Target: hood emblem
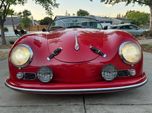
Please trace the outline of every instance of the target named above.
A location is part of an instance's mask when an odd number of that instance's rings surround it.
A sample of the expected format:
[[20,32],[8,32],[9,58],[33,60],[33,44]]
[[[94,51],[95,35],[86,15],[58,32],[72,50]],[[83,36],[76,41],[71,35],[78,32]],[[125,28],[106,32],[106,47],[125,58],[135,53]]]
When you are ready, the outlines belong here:
[[78,39],[77,33],[75,33],[75,50],[78,51],[80,49]]

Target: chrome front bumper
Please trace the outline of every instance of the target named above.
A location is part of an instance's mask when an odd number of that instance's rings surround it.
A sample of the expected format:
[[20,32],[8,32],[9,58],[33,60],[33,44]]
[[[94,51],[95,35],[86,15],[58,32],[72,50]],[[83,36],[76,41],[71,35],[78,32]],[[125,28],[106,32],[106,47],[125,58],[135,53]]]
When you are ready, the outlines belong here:
[[129,89],[139,87],[143,85],[147,82],[147,78],[146,80],[140,83],[131,85],[118,87],[102,88],[98,88],[82,89],[58,89],[54,90],[50,89],[34,89],[22,88],[16,87],[11,85],[6,82],[5,83],[6,86],[17,91],[26,92],[32,93],[45,94],[83,94],[98,93],[102,93],[115,92]]

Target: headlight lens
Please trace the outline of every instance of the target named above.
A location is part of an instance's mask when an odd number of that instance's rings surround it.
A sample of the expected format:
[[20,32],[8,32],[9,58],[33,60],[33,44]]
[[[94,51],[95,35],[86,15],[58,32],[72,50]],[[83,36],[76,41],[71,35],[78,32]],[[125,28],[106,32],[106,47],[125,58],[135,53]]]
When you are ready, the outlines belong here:
[[12,64],[16,66],[17,67],[24,67],[29,64],[31,59],[33,55],[32,49],[27,45],[23,44],[21,44],[17,46],[13,49],[10,57]]
[[141,59],[142,56],[141,51],[141,47],[136,44],[132,42],[126,42],[122,44],[121,44],[119,52],[120,55],[125,62],[129,64],[134,64],[138,63]]

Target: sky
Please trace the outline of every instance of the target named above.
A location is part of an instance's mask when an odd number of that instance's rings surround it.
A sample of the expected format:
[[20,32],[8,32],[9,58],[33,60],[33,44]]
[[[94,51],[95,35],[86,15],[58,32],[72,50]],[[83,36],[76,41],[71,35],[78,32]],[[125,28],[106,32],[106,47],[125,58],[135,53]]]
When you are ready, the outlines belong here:
[[[127,11],[131,10],[135,10],[143,12],[149,13],[149,8],[146,6],[141,6],[137,4],[131,4],[127,6],[126,7],[125,3],[121,3],[111,6],[113,5],[108,5],[100,2],[100,0],[95,0],[92,2],[91,2],[88,0],[57,0],[57,4],[58,3],[60,4],[58,8],[54,8],[53,11],[54,17],[58,15],[65,15],[66,11],[72,15],[77,13],[76,12],[80,9],[87,10],[90,14],[91,15],[101,16],[106,17],[104,16],[111,17],[115,17],[119,14],[124,15]],[[35,20],[39,20],[42,19],[47,16],[46,12],[43,7],[38,4],[35,4],[34,0],[27,0],[27,3],[23,6],[19,5],[11,7],[16,11],[14,12],[20,12],[26,9],[30,11],[31,11],[32,15]]]

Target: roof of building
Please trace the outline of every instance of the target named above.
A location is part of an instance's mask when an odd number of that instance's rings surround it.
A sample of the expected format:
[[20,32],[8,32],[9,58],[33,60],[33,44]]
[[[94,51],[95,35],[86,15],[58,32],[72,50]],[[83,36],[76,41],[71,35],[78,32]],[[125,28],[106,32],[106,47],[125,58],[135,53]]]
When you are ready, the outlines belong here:
[[18,17],[14,17],[10,18],[12,17],[7,17],[5,22],[4,25],[12,25],[12,18],[14,22],[14,25],[19,25],[20,21],[20,18]]

